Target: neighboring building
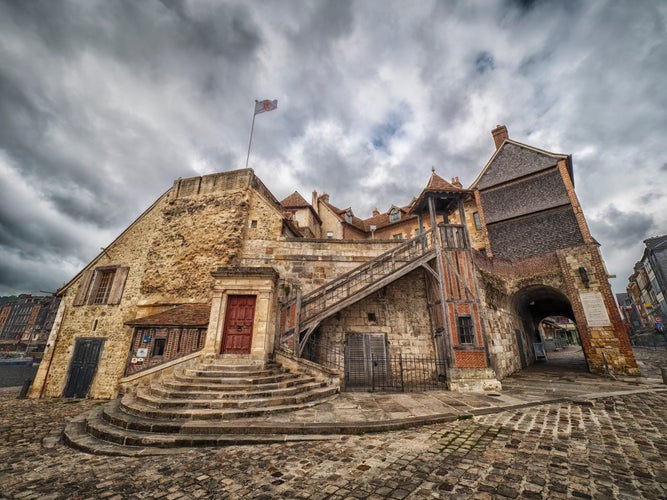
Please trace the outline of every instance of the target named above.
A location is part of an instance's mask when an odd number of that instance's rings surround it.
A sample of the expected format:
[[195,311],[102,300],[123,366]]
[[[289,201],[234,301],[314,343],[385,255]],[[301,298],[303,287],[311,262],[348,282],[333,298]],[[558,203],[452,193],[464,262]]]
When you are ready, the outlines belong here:
[[7,345],[30,345],[34,347],[43,346],[52,327],[60,301],[60,297],[48,296],[37,296],[22,294],[14,301],[6,303],[0,309],[0,340]]
[[654,328],[657,322],[663,322],[667,316],[667,235],[644,239],[645,247],[641,259],[634,266],[633,273],[628,279],[626,290],[634,308],[637,312],[637,325],[633,324],[637,329],[646,328]]
[[[297,191],[279,202],[250,169],[179,180],[58,293],[62,299],[44,358],[32,388],[32,397],[71,395],[111,398],[179,364],[186,366],[205,356],[263,361],[273,359],[288,367],[339,377],[343,389],[369,385],[369,375],[388,381],[395,373],[394,358],[405,364],[415,356],[432,361],[411,369],[452,390],[498,390],[501,379],[535,361],[534,344],[541,342],[545,327],[563,339],[580,341],[590,370],[603,374],[606,362],[614,373],[639,374],[610,286],[598,246],[591,236],[574,191],[571,156],[546,152],[508,139],[505,126],[492,131],[497,149],[472,186],[465,190],[456,177],[450,183],[432,171],[424,189],[406,205],[391,205],[383,214],[376,209],[368,220],[357,217],[349,207],[341,209],[331,204],[328,195],[313,193],[310,205]],[[575,323],[578,335],[563,335],[560,323]]]

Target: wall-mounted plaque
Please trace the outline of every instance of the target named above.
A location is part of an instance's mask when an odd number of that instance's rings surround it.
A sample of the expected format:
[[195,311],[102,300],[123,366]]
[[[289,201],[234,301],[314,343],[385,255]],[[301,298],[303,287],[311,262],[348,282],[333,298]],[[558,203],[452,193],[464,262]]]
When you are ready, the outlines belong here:
[[590,292],[580,292],[580,299],[583,307],[587,322],[589,327],[599,327],[610,326],[611,324],[601,293],[596,291],[592,291]]

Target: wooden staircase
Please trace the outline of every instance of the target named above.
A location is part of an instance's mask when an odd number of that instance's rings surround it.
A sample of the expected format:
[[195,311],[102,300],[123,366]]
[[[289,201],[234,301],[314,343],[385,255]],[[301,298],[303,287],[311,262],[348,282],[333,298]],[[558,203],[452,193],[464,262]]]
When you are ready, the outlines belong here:
[[[310,407],[331,399],[338,393],[339,387],[306,375],[289,372],[276,363],[231,362],[221,359],[211,359],[200,362],[195,368],[185,369],[159,380],[151,380],[146,387],[139,387],[116,400],[76,419],[65,426],[64,441],[75,448],[94,453],[125,455],[132,454],[122,447],[140,447],[140,454],[152,454],[151,447],[168,448],[184,446],[218,445],[227,443],[240,444],[244,442],[243,436],[250,442],[272,442],[285,440],[270,425],[253,427],[253,432],[242,419],[263,417],[278,412],[288,412]],[[260,433],[262,437],[250,436],[249,432]]]
[[281,338],[286,339],[290,334],[307,332],[300,340],[299,353],[301,352],[310,334],[323,320],[379,290],[394,281],[434,259],[436,254],[436,248],[434,240],[435,231],[431,229],[397,246],[375,258],[366,262],[349,272],[342,275],[307,294],[287,302],[281,306]]

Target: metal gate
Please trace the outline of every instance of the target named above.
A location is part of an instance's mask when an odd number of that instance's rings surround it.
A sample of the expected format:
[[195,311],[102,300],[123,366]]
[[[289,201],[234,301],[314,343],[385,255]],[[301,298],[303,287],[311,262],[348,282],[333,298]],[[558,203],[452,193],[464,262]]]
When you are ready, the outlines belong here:
[[373,388],[377,385],[382,386],[386,385],[390,377],[388,348],[386,334],[382,333],[371,333],[367,334],[350,334],[347,338],[345,354],[345,387],[366,387]]
[[104,340],[99,338],[90,338],[84,339],[78,338],[76,342],[74,351],[68,374],[68,379],[63,394],[64,397],[68,397],[85,398],[86,397],[96,371]]

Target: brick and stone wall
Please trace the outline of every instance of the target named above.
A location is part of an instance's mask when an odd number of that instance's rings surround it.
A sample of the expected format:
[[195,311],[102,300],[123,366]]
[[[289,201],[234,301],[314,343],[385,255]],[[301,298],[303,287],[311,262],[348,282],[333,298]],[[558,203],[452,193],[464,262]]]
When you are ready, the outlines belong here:
[[420,269],[412,272],[368,297],[345,309],[338,314],[323,321],[319,328],[318,340],[332,344],[343,345],[347,335],[354,333],[385,333],[388,339],[390,355],[419,355],[427,357],[435,357],[431,326],[427,305],[424,271]]

